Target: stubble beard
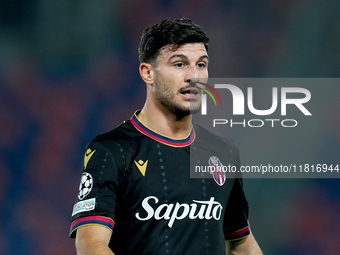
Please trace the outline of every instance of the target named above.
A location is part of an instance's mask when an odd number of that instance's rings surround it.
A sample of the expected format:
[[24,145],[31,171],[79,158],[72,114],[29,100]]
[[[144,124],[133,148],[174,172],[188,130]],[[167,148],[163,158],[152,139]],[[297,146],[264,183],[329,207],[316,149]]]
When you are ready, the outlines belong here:
[[178,116],[183,117],[188,115],[197,113],[200,109],[200,104],[194,108],[193,104],[190,103],[189,107],[185,107],[185,106],[180,104],[180,103],[175,102],[175,98],[176,94],[174,94],[168,86],[162,81],[161,80],[158,74],[156,74],[155,83],[154,82],[155,90],[155,96],[158,101],[164,108]]

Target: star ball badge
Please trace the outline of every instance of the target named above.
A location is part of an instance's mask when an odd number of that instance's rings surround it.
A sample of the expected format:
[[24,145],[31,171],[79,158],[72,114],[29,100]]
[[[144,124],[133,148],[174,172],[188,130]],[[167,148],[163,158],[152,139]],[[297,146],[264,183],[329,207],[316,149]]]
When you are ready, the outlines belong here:
[[81,200],[85,198],[91,191],[93,186],[93,179],[91,175],[92,174],[86,173],[88,172],[83,172],[83,174],[81,178],[81,181],[79,186],[79,190],[78,199]]

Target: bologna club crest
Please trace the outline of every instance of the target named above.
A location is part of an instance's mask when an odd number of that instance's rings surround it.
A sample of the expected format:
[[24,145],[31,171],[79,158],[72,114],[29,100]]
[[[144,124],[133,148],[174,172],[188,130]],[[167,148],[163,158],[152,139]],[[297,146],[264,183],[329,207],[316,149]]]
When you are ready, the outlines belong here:
[[226,179],[226,172],[225,172],[222,164],[220,160],[215,156],[211,156],[209,159],[210,172],[212,175],[216,183],[220,186],[221,186],[225,183]]

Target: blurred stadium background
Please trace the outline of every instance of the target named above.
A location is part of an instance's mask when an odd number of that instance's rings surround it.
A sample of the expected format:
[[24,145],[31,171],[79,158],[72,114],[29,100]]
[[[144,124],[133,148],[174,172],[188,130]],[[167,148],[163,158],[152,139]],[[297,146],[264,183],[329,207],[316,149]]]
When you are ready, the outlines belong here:
[[[134,110],[142,107],[145,96],[145,86],[139,77],[137,48],[142,31],[146,26],[166,18],[187,17],[202,25],[211,37],[210,50],[210,77],[340,77],[340,2],[336,0],[261,0],[257,1],[217,0],[169,0],[119,1],[99,0],[95,1],[53,0],[0,0],[0,255],[61,255],[75,254],[74,240],[68,238],[71,211],[78,188],[85,144],[96,135],[108,131],[132,115]],[[246,179],[245,186],[250,206],[250,218],[253,232],[265,254],[284,255],[306,254],[311,255],[334,255],[340,252],[340,197],[339,180],[276,179]],[[324,155],[339,156],[340,126],[338,93],[329,99],[332,116],[327,137],[315,137],[313,142],[317,147],[322,143]],[[284,146],[284,140],[280,140],[280,146]]]

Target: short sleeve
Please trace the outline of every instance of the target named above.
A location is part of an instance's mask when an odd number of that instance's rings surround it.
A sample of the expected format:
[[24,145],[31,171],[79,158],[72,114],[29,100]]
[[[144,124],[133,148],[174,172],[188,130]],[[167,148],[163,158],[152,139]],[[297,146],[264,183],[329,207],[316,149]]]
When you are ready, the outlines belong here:
[[234,183],[226,210],[223,225],[225,240],[235,240],[240,239],[246,237],[250,233],[248,221],[248,204],[244,194],[242,180],[243,179],[237,178]]
[[74,238],[78,228],[87,225],[101,225],[111,230],[112,231],[114,226],[117,192],[119,184],[119,170],[113,155],[113,151],[99,142],[92,142],[86,147],[85,152],[83,170],[80,182],[78,195],[72,213],[72,223],[70,229],[70,237]]

